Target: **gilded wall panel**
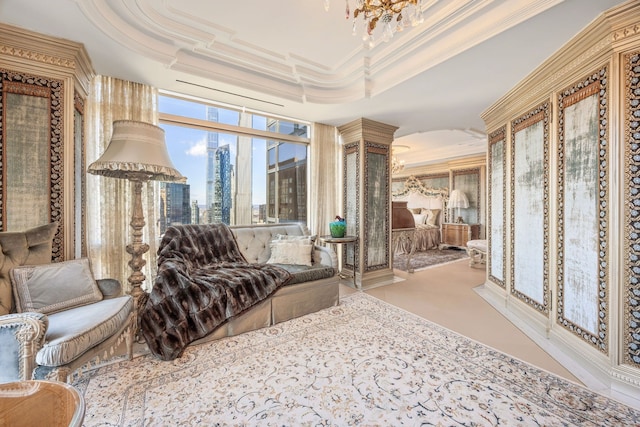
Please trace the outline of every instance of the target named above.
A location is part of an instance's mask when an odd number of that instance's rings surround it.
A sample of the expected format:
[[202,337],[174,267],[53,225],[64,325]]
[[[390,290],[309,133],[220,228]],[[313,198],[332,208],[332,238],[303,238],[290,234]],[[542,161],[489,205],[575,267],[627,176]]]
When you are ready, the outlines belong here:
[[488,275],[490,280],[505,289],[506,267],[506,174],[507,167],[506,160],[506,125],[488,135],[488,144],[489,183],[488,194],[488,206],[489,210],[487,218],[488,224],[487,239],[490,253],[487,262]]
[[549,311],[549,226],[549,190],[549,103],[545,102],[512,122],[511,127],[511,199],[511,293],[517,298],[546,315]]
[[624,102],[624,147],[625,171],[623,184],[624,194],[624,260],[624,280],[623,284],[624,312],[623,332],[624,340],[623,362],[640,368],[640,51],[624,56],[625,89]]
[[557,154],[558,176],[558,192],[557,227],[558,233],[557,256],[557,322],[603,352],[608,354],[608,254],[609,250],[608,231],[608,208],[609,204],[608,173],[608,116],[607,69],[603,68],[558,93],[558,147]]

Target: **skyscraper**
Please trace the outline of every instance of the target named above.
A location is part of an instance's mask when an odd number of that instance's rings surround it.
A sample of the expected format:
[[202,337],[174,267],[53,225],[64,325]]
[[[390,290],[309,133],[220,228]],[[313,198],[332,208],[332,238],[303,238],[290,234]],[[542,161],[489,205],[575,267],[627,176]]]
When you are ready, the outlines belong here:
[[[206,175],[207,179],[206,190],[207,223],[216,223],[221,222],[227,224],[231,224],[231,216],[233,204],[232,190],[233,172],[231,162],[231,151],[228,144],[220,146],[218,132],[208,132],[207,137],[207,165]],[[207,120],[218,122],[218,109],[207,105]]]
[[176,224],[191,224],[190,187],[188,184],[165,182],[160,182],[160,209],[159,228],[160,234],[163,234],[169,226]]
[[[215,222],[213,212],[214,211],[213,206],[215,202],[215,191],[214,184],[216,172],[216,152],[219,143],[218,138],[219,136],[217,132],[207,132],[207,152],[206,175],[206,186],[205,190],[206,202],[206,209],[208,213],[206,222],[211,223]],[[206,118],[210,121],[218,122],[218,110],[216,107],[206,106]]]

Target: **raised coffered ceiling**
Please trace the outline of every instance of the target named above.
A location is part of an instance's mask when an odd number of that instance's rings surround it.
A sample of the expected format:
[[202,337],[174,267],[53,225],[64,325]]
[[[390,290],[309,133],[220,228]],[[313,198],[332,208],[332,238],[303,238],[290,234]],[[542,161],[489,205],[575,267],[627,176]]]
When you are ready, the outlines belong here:
[[[459,156],[464,145],[464,153],[484,151],[486,143],[474,130],[484,130],[480,113],[603,11],[621,2],[609,0],[422,0],[425,23],[398,33],[388,42],[377,42],[372,46],[364,44],[360,36],[352,36],[352,21],[345,20],[345,0],[331,0],[330,10],[325,12],[322,0],[242,0],[236,1],[162,0],[0,0],[0,21],[84,43],[98,73],[150,84],[160,88],[301,119],[339,125],[360,117],[365,117],[400,127],[395,134],[399,142],[412,148],[405,156],[406,164],[419,163],[415,155],[420,150],[447,158]],[[442,141],[442,149],[430,149],[434,137]]]

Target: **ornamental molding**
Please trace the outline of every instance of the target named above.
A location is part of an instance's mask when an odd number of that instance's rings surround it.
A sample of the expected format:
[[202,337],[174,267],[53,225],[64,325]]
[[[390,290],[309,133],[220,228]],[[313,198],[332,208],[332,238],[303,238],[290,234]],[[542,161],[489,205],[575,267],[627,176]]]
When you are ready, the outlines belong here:
[[18,58],[41,63],[75,70],[77,65],[76,61],[72,59],[59,57],[21,48],[17,48],[5,45],[0,45],[0,55],[6,55]]

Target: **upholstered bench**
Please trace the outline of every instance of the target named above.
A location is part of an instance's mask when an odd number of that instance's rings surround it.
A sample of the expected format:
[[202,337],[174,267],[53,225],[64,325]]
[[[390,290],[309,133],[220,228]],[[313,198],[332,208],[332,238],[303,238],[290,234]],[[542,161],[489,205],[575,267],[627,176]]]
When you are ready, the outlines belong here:
[[487,247],[487,240],[471,240],[467,242],[466,247],[467,252],[470,258],[470,262],[469,265],[473,267],[473,266],[486,263]]

